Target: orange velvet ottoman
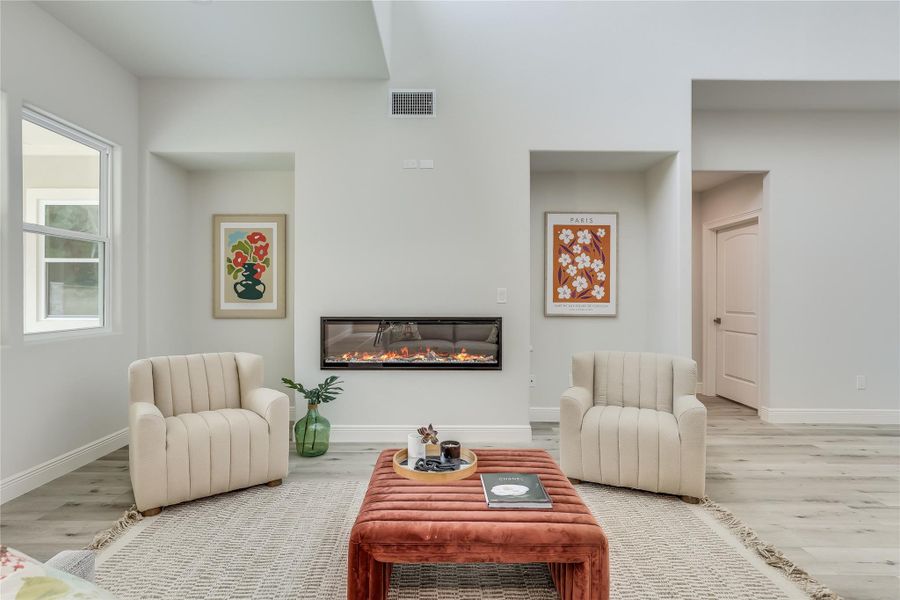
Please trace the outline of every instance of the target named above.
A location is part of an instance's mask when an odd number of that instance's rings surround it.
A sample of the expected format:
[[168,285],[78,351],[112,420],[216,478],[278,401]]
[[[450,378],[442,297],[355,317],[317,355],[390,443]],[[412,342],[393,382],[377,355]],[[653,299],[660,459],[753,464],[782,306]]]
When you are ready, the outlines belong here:
[[386,450],[379,456],[364,500],[350,536],[348,560],[348,600],[379,600],[387,598],[392,563],[548,563],[552,577],[562,600],[606,600],[609,596],[608,546],[605,534],[548,452],[531,449],[478,449],[478,473],[513,472],[538,474],[553,502],[553,510],[488,509],[478,475],[462,480],[439,485],[427,484],[402,478],[393,471],[392,460],[395,450]]

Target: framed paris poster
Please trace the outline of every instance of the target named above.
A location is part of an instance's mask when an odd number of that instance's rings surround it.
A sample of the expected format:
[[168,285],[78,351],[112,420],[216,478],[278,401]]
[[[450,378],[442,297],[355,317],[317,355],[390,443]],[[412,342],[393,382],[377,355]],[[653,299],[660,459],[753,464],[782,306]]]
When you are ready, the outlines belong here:
[[284,318],[286,314],[285,298],[286,216],[282,214],[256,215],[213,215],[213,317],[218,318]]
[[617,213],[558,213],[546,212],[545,220],[545,316],[617,316]]

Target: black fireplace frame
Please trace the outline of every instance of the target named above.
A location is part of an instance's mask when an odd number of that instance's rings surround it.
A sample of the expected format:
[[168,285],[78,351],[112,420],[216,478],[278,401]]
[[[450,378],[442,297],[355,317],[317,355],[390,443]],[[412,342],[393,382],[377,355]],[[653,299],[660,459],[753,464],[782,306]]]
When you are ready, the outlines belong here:
[[[372,317],[322,316],[320,320],[320,370],[452,370],[481,371],[497,371],[502,370],[502,354],[503,340],[502,317],[429,317],[425,316],[415,317]],[[363,322],[380,323],[384,321],[426,321],[430,324],[496,324],[498,329],[497,359],[495,364],[477,363],[411,363],[355,362],[330,362],[326,364],[326,324],[336,322]]]

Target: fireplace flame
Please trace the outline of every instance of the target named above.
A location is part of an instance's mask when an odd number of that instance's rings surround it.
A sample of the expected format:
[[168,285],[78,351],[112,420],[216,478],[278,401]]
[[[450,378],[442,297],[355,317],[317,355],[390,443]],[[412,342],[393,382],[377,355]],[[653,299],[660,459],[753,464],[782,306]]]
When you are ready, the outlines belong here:
[[439,363],[491,363],[496,362],[496,357],[492,355],[476,354],[469,354],[465,348],[461,348],[458,353],[448,353],[438,352],[428,348],[423,351],[412,352],[405,346],[396,351],[392,350],[378,353],[364,352],[349,352],[336,357],[329,357],[326,361],[335,362],[416,362]]

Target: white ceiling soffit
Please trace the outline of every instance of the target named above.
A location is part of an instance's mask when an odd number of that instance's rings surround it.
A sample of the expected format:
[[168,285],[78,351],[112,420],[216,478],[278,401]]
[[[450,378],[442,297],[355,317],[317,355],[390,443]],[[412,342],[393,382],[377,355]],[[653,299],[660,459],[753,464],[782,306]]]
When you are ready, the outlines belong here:
[[294,153],[266,153],[258,152],[254,153],[200,152],[156,152],[155,155],[188,171],[294,171]]
[[386,79],[390,75],[372,0],[333,1],[197,1],[153,1],[49,0],[37,2],[39,6],[139,77],[255,79],[302,78],[343,78]]
[[541,151],[531,151],[531,172],[588,171],[605,172],[620,171],[643,172],[667,157],[675,156],[673,152],[633,151]]
[[900,81],[717,81],[693,81],[693,110],[844,110],[867,111],[900,111]]
[[692,176],[692,191],[697,192],[704,192],[730,181],[737,179],[746,175],[753,174],[761,175],[761,173],[741,171],[693,171]]

